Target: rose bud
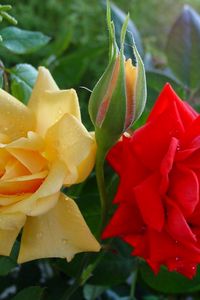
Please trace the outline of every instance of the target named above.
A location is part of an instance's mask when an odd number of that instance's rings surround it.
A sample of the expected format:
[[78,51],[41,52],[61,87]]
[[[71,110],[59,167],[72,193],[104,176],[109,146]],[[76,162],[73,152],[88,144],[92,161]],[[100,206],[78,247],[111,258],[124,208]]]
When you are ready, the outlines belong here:
[[109,149],[127,129],[131,127],[141,114],[145,106],[146,98],[146,82],[144,66],[140,56],[134,43],[132,45],[135,63],[134,66],[131,58],[127,59],[124,55],[124,42],[129,18],[128,16],[122,28],[121,35],[121,46],[120,50],[118,49],[115,38],[114,25],[111,21],[109,7],[108,10],[108,24],[110,36],[110,61],[104,73],[94,88],[89,101],[89,113],[92,121],[95,127],[95,129],[97,144],[105,149]]

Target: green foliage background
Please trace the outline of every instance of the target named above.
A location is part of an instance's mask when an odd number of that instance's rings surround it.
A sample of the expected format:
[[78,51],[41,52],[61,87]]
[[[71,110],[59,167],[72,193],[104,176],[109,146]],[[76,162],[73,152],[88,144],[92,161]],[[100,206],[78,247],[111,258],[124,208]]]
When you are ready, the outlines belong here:
[[[5,2],[13,5],[12,15],[18,20],[18,27],[27,30],[42,32],[51,38],[50,42],[36,52],[23,54],[10,53],[2,48],[0,57],[7,69],[11,92],[22,101],[27,102],[28,98],[37,75],[36,68],[40,65],[44,65],[49,68],[60,88],[69,88],[74,87],[77,91],[81,105],[83,120],[88,129],[92,129],[87,110],[90,91],[103,72],[107,64],[108,42],[108,34],[106,24],[105,10],[101,0],[11,0]],[[115,0],[114,3],[125,12],[130,12],[130,16],[140,33],[145,53],[144,60],[146,64],[148,91],[148,101],[147,108],[141,119],[135,126],[139,126],[144,122],[149,110],[167,80],[171,83],[179,95],[191,102],[197,98],[197,107],[199,107],[200,92],[200,85],[196,86],[194,90],[184,82],[181,73],[175,76],[169,68],[170,59],[174,58],[165,50],[168,36],[174,22],[181,13],[184,4],[189,4],[200,13],[200,0],[184,0]],[[71,277],[75,276],[80,265],[83,255],[77,255],[71,264],[67,264],[65,260],[57,259],[36,261],[25,264],[19,267],[16,264],[16,256],[19,246],[17,241],[12,252],[11,258],[0,257],[0,299],[61,300],[63,294],[70,283]],[[129,247],[117,240],[112,243],[111,251],[105,255],[90,279],[83,289],[79,289],[71,299],[102,300],[134,300],[133,297],[129,297],[131,281],[136,260],[131,256]],[[200,299],[200,272],[192,282],[175,273],[171,274],[163,268],[159,277],[155,277],[148,267],[142,262],[136,293],[138,300],[173,300]],[[71,188],[66,192],[75,199],[89,226],[94,233],[97,227],[100,214],[99,199],[94,174],[92,174],[86,184]],[[108,166],[106,172],[106,179],[110,200],[112,200],[117,184],[117,180]],[[19,293],[13,299],[8,292],[5,297],[1,298],[3,293],[13,285],[17,288],[11,294]],[[0,68],[0,87],[4,78]],[[95,253],[91,259],[91,263],[98,259]],[[5,21],[0,26],[0,30],[6,27]],[[20,63],[27,63],[33,66],[24,64],[15,66]],[[197,38],[196,45],[200,43]]]

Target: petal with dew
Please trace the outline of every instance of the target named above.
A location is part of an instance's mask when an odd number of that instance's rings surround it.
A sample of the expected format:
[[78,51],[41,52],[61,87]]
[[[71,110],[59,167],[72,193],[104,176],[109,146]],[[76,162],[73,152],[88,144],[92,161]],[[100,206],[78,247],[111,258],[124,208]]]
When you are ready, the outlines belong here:
[[96,252],[100,250],[100,246],[91,233],[74,201],[62,195],[61,196],[55,207],[44,215],[40,217],[28,217],[27,221],[24,227],[19,255],[18,262],[21,263],[35,259],[49,257],[58,257],[65,258],[69,261],[73,258],[76,253],[87,251],[94,251]]
[[1,145],[2,148],[11,149],[20,149],[36,151],[43,151],[45,146],[44,141],[41,136],[40,136],[35,132],[30,131],[27,133],[27,137],[23,137],[16,140],[12,142],[7,144]]
[[68,90],[50,91],[44,91],[38,100],[37,105],[37,111],[35,111],[37,120],[37,127],[36,131],[44,136],[48,128],[55,124],[59,120],[60,120],[65,113],[69,113],[81,121],[80,111],[77,94],[73,88]]
[[14,140],[20,137],[25,136],[28,131],[36,129],[35,128],[35,118],[30,109],[23,104],[12,96],[6,92],[4,90],[0,89],[0,133],[4,135],[4,134],[8,136],[10,140]]
[[[46,152],[47,158],[51,161],[58,159],[63,162],[64,162],[68,170],[73,173],[81,164],[88,156],[89,158],[88,163],[91,170],[91,161],[94,162],[95,152],[91,150],[95,147],[95,141],[87,131],[81,122],[73,116],[66,113],[62,118],[47,131],[46,138]],[[76,179],[71,184],[77,183],[78,178],[80,174],[78,174]],[[86,168],[87,161],[84,162]],[[66,181],[65,184],[69,184]]]

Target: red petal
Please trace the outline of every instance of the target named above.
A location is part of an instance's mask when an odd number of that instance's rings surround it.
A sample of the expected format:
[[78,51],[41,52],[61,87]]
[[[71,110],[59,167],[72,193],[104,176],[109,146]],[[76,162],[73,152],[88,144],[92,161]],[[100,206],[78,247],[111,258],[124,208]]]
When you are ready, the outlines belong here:
[[178,96],[173,89],[170,84],[166,84],[163,89],[157,100],[151,113],[148,119],[148,121],[149,121],[156,118],[170,108],[173,102],[176,105],[180,118],[181,119],[185,129],[186,128],[191,124],[191,123],[198,115],[189,104],[181,100]]
[[140,213],[137,207],[133,204],[125,202],[124,202],[119,205],[119,206],[115,212],[114,215],[105,229],[102,235],[102,239],[119,236],[120,237],[131,234],[136,234],[140,233],[144,225],[143,221],[140,215]]
[[130,147],[130,138],[124,137],[117,147],[117,145],[113,148],[109,154],[108,159],[118,172],[120,176],[120,182],[117,193],[113,202],[116,203],[133,198],[132,188],[140,182],[149,175],[146,169],[142,164],[135,153]]
[[161,163],[160,168],[160,172],[162,176],[160,190],[162,194],[165,194],[167,190],[169,182],[169,174],[172,168],[174,162],[174,158],[176,153],[177,147],[179,142],[178,141],[176,138],[172,138],[169,148],[166,154]]
[[195,139],[200,136],[200,116],[198,116],[193,122],[190,127],[186,130],[185,134],[182,139],[181,142],[182,145],[183,143],[184,148],[190,148],[189,146],[191,142]]
[[189,226],[181,211],[178,207],[172,200],[168,199],[167,200],[167,222],[166,226],[167,230],[172,237],[176,240],[184,244],[184,243],[189,245],[192,243],[193,245],[196,241],[196,238]]
[[106,159],[107,159],[109,163],[115,171],[116,173],[120,174],[123,166],[122,162],[121,162],[123,154],[123,142],[121,141],[119,141],[112,147],[108,154]]
[[160,231],[162,228],[164,224],[164,211],[163,206],[159,192],[159,187],[160,183],[159,174],[153,174],[144,181],[139,185],[134,188],[134,192],[137,203],[144,221],[150,228],[154,228],[155,230]]
[[148,122],[144,126],[137,130],[135,132],[131,139],[131,145],[134,150],[140,159],[146,167],[152,170],[159,167],[163,158],[168,150],[172,137],[179,139],[182,135],[184,133],[181,119],[177,110],[175,102],[171,102],[171,107],[167,107],[167,108],[162,114]]
[[192,170],[186,168],[179,164],[174,167],[170,175],[170,188],[169,193],[170,197],[174,200],[181,210],[184,216],[190,216],[193,212],[195,208],[199,201],[199,184],[197,176]]

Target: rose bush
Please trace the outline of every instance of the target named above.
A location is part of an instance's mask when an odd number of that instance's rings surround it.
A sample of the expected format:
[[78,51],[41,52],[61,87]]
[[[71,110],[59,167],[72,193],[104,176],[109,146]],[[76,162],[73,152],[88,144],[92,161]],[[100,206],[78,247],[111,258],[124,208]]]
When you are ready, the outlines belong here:
[[69,261],[77,252],[88,251],[99,251],[99,245],[91,233],[74,201],[59,192],[63,184],[68,186],[83,181],[90,173],[94,165],[96,148],[95,141],[93,137],[85,128],[81,122],[80,111],[77,96],[75,90],[59,90],[56,84],[47,69],[40,67],[38,77],[29,102],[26,106],[4,91],[0,89],[0,223],[0,255],[9,255],[14,242],[23,226],[23,230],[18,261],[22,262],[45,257],[66,257]]
[[167,266],[169,271],[178,271],[191,279],[195,274],[197,265],[200,261],[200,203],[199,199],[200,191],[200,116],[185,102],[181,101],[169,85],[166,85],[159,97],[145,125],[134,132],[132,136],[124,136],[111,150],[108,156],[108,161],[120,177],[120,182],[114,202],[117,206],[116,212],[107,226],[103,234],[103,238],[119,236],[134,248],[133,255],[144,258],[157,274],[161,265]]

